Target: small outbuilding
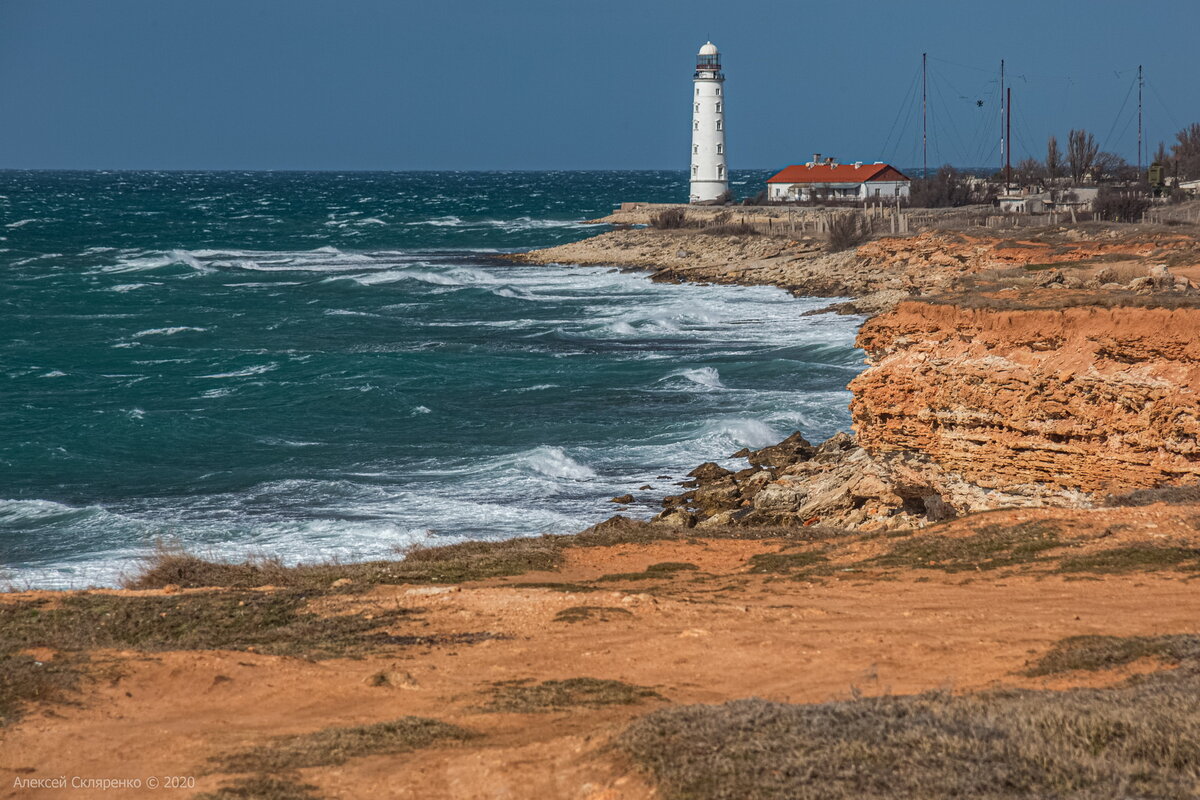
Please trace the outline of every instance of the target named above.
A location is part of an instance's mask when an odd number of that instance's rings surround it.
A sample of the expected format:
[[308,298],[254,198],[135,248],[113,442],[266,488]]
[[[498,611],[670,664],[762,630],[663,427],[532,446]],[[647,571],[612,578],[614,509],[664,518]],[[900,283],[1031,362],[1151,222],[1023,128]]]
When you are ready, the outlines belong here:
[[809,163],[789,166],[768,179],[768,202],[853,201],[908,199],[911,180],[897,169],[883,162],[840,164],[830,157],[822,161],[818,153]]

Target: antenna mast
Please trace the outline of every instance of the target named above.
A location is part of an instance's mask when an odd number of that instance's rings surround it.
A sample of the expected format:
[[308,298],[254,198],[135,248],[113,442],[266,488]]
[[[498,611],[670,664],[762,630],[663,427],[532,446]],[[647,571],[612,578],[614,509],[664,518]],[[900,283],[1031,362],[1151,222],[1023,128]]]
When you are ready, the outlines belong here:
[[1011,88],[1007,89],[1005,106],[1006,118],[1006,128],[1005,137],[1006,141],[1009,145],[1005,150],[1005,174],[1006,192],[1008,191],[1011,183],[1011,147],[1010,143],[1011,137]]
[[1005,163],[1007,141],[1004,126],[1006,104],[1005,97],[1005,61],[1001,58],[1000,67],[1000,91],[1001,117],[1000,122],[1001,126],[1000,139],[1000,155],[1002,164]]
[[922,138],[923,160],[923,169],[922,178],[928,178],[927,137],[927,53],[922,53],[922,115],[923,119]]
[[1143,88],[1144,84],[1143,73],[1143,67],[1139,64],[1138,71],[1138,88],[1139,92],[1138,99],[1138,165],[1139,181],[1143,168]]

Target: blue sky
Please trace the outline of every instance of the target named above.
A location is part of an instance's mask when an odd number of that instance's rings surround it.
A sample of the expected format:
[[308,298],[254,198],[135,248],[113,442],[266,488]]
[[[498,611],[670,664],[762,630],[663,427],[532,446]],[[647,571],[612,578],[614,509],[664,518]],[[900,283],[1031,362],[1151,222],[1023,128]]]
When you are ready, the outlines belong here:
[[0,0],[0,168],[309,169],[684,169],[689,161],[691,58],[708,37],[721,46],[726,72],[728,149],[732,168],[767,168],[804,160],[815,151],[851,160],[918,164],[919,96],[913,92],[923,51],[930,53],[931,163],[995,163],[999,130],[996,71],[1005,57],[1014,91],[1014,159],[1043,154],[1047,135],[1086,126],[1108,150],[1136,158],[1136,66],[1145,64],[1148,147],[1200,117],[1200,88],[1195,61],[1200,2],[1027,1],[775,2],[493,0]]

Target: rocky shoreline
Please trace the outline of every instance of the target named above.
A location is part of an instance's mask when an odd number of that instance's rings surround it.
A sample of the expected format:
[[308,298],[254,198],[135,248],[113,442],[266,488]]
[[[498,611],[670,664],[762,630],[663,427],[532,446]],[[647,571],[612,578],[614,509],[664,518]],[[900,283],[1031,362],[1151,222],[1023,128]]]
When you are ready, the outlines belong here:
[[853,298],[825,310],[868,315],[856,342],[868,355],[868,369],[851,383],[854,434],[841,434],[815,448],[798,432],[774,447],[732,455],[748,458],[748,467],[735,473],[707,463],[692,473],[683,493],[664,498],[657,521],[674,525],[826,525],[858,530],[915,528],[974,512],[1017,507],[1092,507],[1107,494],[1200,481],[1200,261],[1196,236],[1166,227],[1091,225],[1028,232],[1019,240],[980,231],[933,231],[905,237],[882,237],[845,252],[831,253],[819,240],[745,235],[724,236],[679,230],[621,229],[571,244],[512,256],[522,263],[604,264],[649,271],[651,280],[777,286],[797,295]]

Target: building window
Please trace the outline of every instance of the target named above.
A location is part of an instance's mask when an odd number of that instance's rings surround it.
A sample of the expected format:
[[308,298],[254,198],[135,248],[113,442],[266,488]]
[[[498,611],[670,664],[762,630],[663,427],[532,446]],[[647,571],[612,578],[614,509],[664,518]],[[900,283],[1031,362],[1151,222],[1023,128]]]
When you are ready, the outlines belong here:
[[693,130],[698,132],[699,128],[699,122],[698,120],[694,120],[693,125]]
[[700,111],[700,105],[698,102],[694,104],[694,112],[697,113]]
[[719,180],[723,180],[725,176],[725,167],[722,165],[717,165],[717,176]]
[[900,187],[896,187],[895,190],[895,196],[899,197],[901,195],[901,191]]
[[723,130],[723,121],[719,119],[716,122],[716,130],[721,131],[719,130]]
[[723,144],[717,144],[716,146],[716,150],[717,154],[723,154]]
[[721,96],[722,91],[720,87],[717,87],[716,90],[716,94],[717,96]]
[[692,165],[692,177],[695,178],[698,176],[698,166],[696,165]]
[[699,154],[699,146],[697,145],[693,145],[693,154]]
[[722,103],[718,101],[716,104],[716,110],[718,113],[722,112]]

